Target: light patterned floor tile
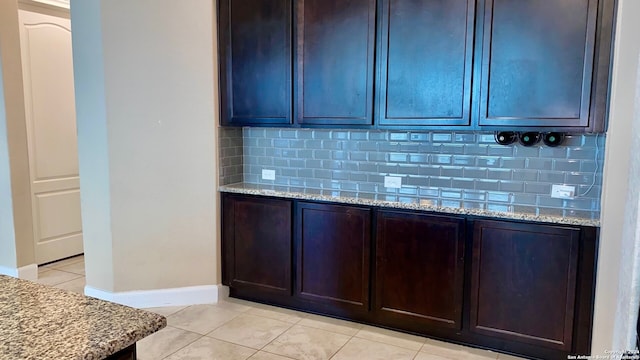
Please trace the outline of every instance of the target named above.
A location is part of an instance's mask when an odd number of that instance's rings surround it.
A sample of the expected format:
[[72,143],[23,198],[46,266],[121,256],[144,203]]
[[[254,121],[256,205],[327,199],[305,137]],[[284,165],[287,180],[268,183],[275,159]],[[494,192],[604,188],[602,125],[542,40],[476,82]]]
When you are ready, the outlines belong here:
[[306,314],[297,311],[261,304],[257,304],[246,313],[250,314],[268,318],[282,321],[294,324],[300,321]]
[[51,286],[57,285],[66,282],[82,277],[82,275],[51,269],[52,270],[42,272],[38,277],[38,283]]
[[425,338],[417,336],[375,327],[365,325],[363,328],[356,333],[355,337],[380,342],[391,345],[397,346],[416,351],[420,350],[425,341]]
[[466,360],[495,360],[499,354],[489,351],[440,341],[428,339],[420,350],[422,352],[440,356],[445,358],[457,360],[457,359]]
[[184,347],[200,338],[201,335],[169,326],[137,342],[137,360],[160,360]]
[[412,360],[417,353],[418,352],[404,348],[391,345],[354,337],[340,350],[338,352],[331,360],[392,360]]
[[452,360],[451,358],[447,357],[443,357],[438,355],[422,352],[418,352],[418,353],[413,360]]
[[248,359],[251,360],[291,360],[292,358],[287,357],[266,352],[262,351],[258,351],[258,352]]
[[[138,360],[145,360],[172,360],[242,360],[246,359],[257,360],[326,359],[336,347],[340,349],[330,360],[372,360],[401,360],[405,359],[426,360],[526,360],[519,357],[442,342],[402,333],[322,316],[313,315],[233,298],[225,298],[216,304],[204,305],[150,308],[144,309],[166,316],[170,326],[138,342]],[[39,282],[83,294],[85,285],[84,268],[84,255],[38,267]]]
[[217,307],[238,312],[244,312],[248,311],[253,308],[253,306],[258,304],[247,301],[238,299],[230,298],[226,298],[221,300],[215,304]]
[[194,305],[186,308],[167,317],[168,324],[172,326],[204,335],[208,333],[239,315],[240,313],[219,308],[213,305]]
[[327,360],[349,341],[350,336],[335,333],[327,331],[298,325],[295,325],[285,332],[262,349],[268,352],[291,357],[296,359],[305,360]]
[[141,309],[145,310],[150,311],[164,316],[167,317],[180,311],[188,307],[186,306],[170,306],[166,307],[162,307],[144,308]]
[[73,273],[85,276],[85,264],[83,260],[82,260],[80,261],[63,266],[57,266],[53,267],[54,269]]
[[291,327],[290,323],[258,316],[251,315],[243,313],[226,323],[207,335],[211,337],[256,349],[260,349]]
[[353,322],[336,319],[328,317],[309,314],[297,324],[300,325],[311,327],[351,336],[355,335],[361,328],[362,330],[362,325]]
[[78,293],[84,295],[84,288],[86,284],[86,279],[84,276],[73,280],[55,285],[56,288],[58,288]]
[[244,360],[248,358],[256,352],[256,350],[207,337],[203,337],[190,344],[169,356],[164,360]]

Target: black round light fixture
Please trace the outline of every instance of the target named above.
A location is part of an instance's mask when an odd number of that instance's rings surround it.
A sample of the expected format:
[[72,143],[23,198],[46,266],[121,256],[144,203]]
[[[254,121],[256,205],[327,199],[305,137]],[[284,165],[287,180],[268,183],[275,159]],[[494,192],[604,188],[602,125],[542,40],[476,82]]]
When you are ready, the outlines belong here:
[[500,144],[501,145],[509,145],[513,143],[517,140],[517,134],[514,132],[495,132],[494,136],[496,143]]
[[564,141],[565,135],[564,133],[556,132],[552,132],[548,133],[543,134],[543,140],[544,144],[550,147],[555,147],[559,145]]
[[541,136],[540,133],[534,132],[526,132],[522,133],[518,133],[518,139],[521,145],[528,147],[532,146],[536,144],[540,141]]

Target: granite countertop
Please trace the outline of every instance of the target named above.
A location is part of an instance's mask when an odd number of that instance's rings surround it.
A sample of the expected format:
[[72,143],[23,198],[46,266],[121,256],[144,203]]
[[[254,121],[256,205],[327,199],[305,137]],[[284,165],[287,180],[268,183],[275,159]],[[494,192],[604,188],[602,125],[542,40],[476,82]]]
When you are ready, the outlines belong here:
[[486,217],[532,221],[557,224],[600,227],[599,220],[580,218],[551,216],[512,212],[501,212],[479,209],[438,206],[436,201],[432,199],[417,199],[412,202],[387,201],[376,199],[374,194],[359,193],[355,196],[342,196],[339,191],[308,189],[295,188],[283,186],[257,184],[240,183],[236,184],[219,186],[221,192],[278,197],[296,199],[320,201],[327,201],[339,203],[370,206],[415,210],[429,211],[452,214],[470,215]]
[[166,318],[157,314],[97,299],[28,281],[0,275],[0,359],[24,360],[103,359],[127,347],[166,326]]

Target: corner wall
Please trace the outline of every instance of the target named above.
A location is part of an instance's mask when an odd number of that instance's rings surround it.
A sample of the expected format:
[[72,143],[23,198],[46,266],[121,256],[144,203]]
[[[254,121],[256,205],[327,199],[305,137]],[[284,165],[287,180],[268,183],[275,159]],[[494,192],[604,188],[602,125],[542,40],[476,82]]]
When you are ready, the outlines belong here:
[[597,269],[596,293],[592,350],[592,354],[603,354],[609,350],[627,350],[635,348],[636,318],[638,310],[640,260],[638,254],[640,243],[638,208],[640,193],[640,128],[638,124],[640,120],[640,43],[636,37],[640,32],[640,3],[636,0],[618,0],[616,33],[610,104],[609,124],[606,148],[602,202],[601,230]]
[[[206,0],[183,2],[171,0],[74,0],[70,8],[74,35],[74,66],[77,72],[76,81],[79,132],[82,208],[87,270],[87,292],[115,301],[136,298],[128,303],[138,306],[160,306],[156,303],[144,303],[145,297],[160,301],[164,293],[184,303],[215,302],[215,288],[218,284],[217,219],[217,183],[216,134],[217,114],[215,110],[213,33],[213,2]],[[196,291],[206,296],[188,299],[175,294]]]
[[[0,142],[7,145],[0,150],[0,172],[4,189],[0,189],[4,201],[0,204],[2,216],[2,220],[7,226],[0,234],[0,248],[14,250],[5,255],[0,256],[6,263],[0,264],[15,269],[34,265],[35,259],[32,220],[28,153],[20,44],[17,0],[2,0],[0,4],[0,58],[2,74],[0,84],[2,88],[4,104],[0,109],[4,119],[0,133]],[[12,254],[15,258],[11,260],[4,258]],[[6,185],[10,185],[10,194],[8,190]]]

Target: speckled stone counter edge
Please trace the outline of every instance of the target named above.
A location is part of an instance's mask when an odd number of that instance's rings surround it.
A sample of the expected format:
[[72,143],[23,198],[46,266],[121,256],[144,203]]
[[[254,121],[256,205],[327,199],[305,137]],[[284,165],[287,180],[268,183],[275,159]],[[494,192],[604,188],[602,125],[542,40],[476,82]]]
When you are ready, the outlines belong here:
[[598,227],[600,226],[599,220],[565,217],[550,216],[521,213],[498,212],[480,209],[475,209],[444,207],[425,203],[410,203],[379,200],[363,198],[338,196],[277,190],[271,189],[257,185],[243,183],[219,186],[219,192],[278,197],[303,200],[325,201],[348,204],[414,210],[428,211],[452,214],[469,215],[485,217],[520,220],[558,224]]
[[[165,327],[168,323],[164,316],[144,310],[133,308],[21,279],[0,275],[0,287],[4,290],[0,295],[0,315],[5,316],[0,331],[3,341],[0,345],[0,359],[77,359],[92,360],[103,359],[113,355]],[[89,331],[94,335],[93,339],[86,336]],[[42,334],[56,334],[49,337]],[[59,341],[62,336],[65,341]]]

